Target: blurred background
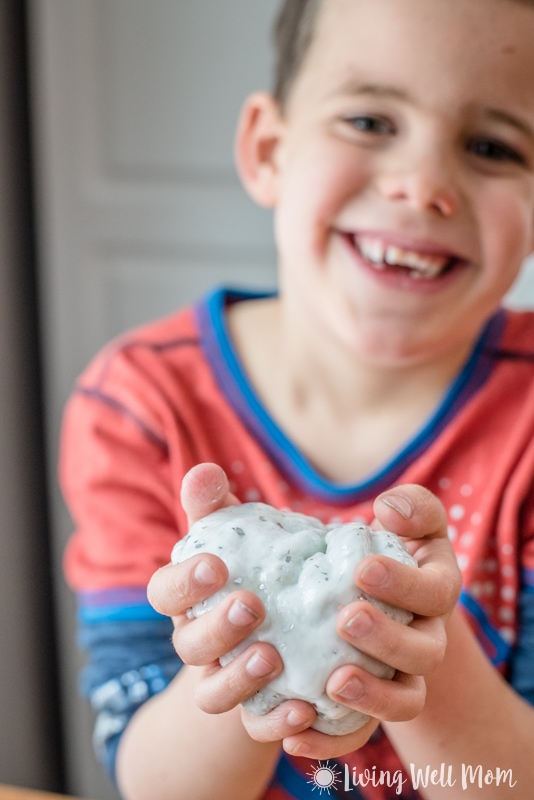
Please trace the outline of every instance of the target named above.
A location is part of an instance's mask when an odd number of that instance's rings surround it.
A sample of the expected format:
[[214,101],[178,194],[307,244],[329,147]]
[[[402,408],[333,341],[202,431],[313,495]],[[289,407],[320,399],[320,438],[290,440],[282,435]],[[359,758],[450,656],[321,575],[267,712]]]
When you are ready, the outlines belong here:
[[[0,0],[0,778],[0,782],[67,792],[96,800],[113,800],[117,796],[94,762],[90,741],[93,717],[76,692],[81,659],[75,643],[75,605],[61,574],[61,556],[72,527],[56,484],[57,443],[62,409],[77,375],[100,347],[117,333],[188,303],[219,282],[271,288],[275,278],[270,214],[256,208],[241,191],[233,166],[233,133],[241,102],[249,91],[270,86],[271,58],[269,32],[279,0],[31,0]],[[510,303],[534,307],[534,264],[529,265],[511,295]]]
[[61,576],[61,555],[72,526],[56,485],[57,442],[62,409],[77,375],[96,351],[115,334],[197,299],[209,287],[222,282],[272,288],[275,278],[270,215],[256,208],[241,190],[233,166],[233,135],[241,103],[248,91],[269,87],[271,67],[269,32],[278,0],[63,0],[0,0],[0,713],[0,782],[64,791],[99,800],[116,796],[94,762],[90,740],[93,717],[76,693],[80,659],[75,640],[75,603]]

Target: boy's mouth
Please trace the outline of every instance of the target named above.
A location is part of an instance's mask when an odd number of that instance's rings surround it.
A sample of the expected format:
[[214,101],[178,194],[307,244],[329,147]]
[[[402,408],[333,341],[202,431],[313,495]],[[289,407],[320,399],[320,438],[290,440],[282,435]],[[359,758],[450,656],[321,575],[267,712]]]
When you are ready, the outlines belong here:
[[430,248],[414,249],[387,242],[381,237],[366,234],[344,233],[349,243],[367,263],[377,270],[394,272],[404,274],[414,280],[425,281],[435,280],[449,272],[456,266],[463,262],[461,258],[445,252],[431,252]]

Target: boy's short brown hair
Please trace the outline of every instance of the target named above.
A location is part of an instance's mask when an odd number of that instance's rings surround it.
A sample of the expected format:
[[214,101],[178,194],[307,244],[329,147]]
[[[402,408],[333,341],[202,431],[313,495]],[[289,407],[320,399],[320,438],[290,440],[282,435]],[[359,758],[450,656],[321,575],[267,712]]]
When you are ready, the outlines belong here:
[[284,0],[275,24],[274,35],[276,60],[275,65],[275,80],[273,94],[283,108],[288,96],[293,82],[299,70],[312,39],[318,10],[323,0]]
[[[274,87],[273,92],[276,99],[282,107],[286,102],[293,83],[312,40],[318,11],[323,0],[284,0],[276,21],[274,31],[275,53],[276,57],[275,66]],[[534,7],[534,0],[511,0],[521,4]]]

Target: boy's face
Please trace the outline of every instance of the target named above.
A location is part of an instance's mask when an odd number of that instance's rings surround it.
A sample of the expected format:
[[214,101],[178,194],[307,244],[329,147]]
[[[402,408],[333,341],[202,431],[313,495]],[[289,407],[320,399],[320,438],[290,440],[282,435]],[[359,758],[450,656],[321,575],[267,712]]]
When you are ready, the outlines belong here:
[[316,34],[283,113],[280,138],[274,152],[276,225],[281,264],[281,290],[299,313],[303,309],[319,331],[325,325],[347,344],[369,357],[395,364],[432,357],[452,349],[465,350],[514,280],[524,258],[534,247],[534,9],[502,0],[325,0],[317,22]]

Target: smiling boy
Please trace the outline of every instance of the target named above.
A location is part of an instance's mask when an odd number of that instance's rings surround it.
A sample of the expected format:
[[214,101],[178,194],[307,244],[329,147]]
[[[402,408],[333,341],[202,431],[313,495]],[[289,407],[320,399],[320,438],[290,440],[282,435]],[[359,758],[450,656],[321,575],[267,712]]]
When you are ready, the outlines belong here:
[[[397,669],[397,678],[386,686],[357,668],[343,668],[329,678],[329,695],[374,717],[367,728],[350,737],[329,737],[312,730],[313,709],[291,700],[261,719],[243,715],[237,705],[283,667],[275,650],[258,646],[221,670],[216,660],[260,623],[264,612],[258,599],[242,591],[198,621],[187,620],[186,609],[225,582],[224,568],[216,558],[161,569],[152,579],[149,596],[158,610],[175,618],[174,644],[186,668],[164,651],[166,690],[153,695],[130,720],[119,746],[118,781],[127,800],[185,797],[253,800],[311,796],[306,759],[339,758],[350,770],[453,766],[469,763],[512,770],[521,798],[532,784],[533,669],[534,591],[534,317],[502,310],[501,302],[534,244],[534,3],[517,0],[286,0],[279,23],[279,71],[275,95],[259,93],[247,99],[237,132],[236,157],[243,184],[255,201],[274,210],[279,266],[279,294],[259,297],[220,292],[188,312],[145,328],[99,358],[85,374],[67,412],[62,481],[79,528],[67,555],[67,573],[78,592],[90,590],[89,616],[120,587],[140,588],[194,519],[221,505],[253,498],[330,519],[374,518],[406,537],[421,569],[390,567],[377,558],[357,569],[354,580],[375,595],[413,610],[417,620],[401,631],[372,609],[355,604],[340,611],[339,635]],[[86,636],[92,647],[92,692],[102,719],[114,718],[101,687],[122,683],[103,662],[109,622],[103,614]],[[136,643],[123,627],[113,632],[123,643],[122,659],[139,670],[158,663],[158,643],[135,662]],[[463,609],[453,608],[458,586],[443,511],[416,483],[439,496],[448,513],[448,533],[464,576]],[[450,787],[430,786],[420,796],[405,777],[403,797],[452,798]],[[145,608],[137,621],[137,639],[159,635]],[[393,798],[383,786],[352,791],[350,797]],[[484,787],[484,798],[510,798],[508,785]],[[204,466],[185,476],[199,461],[220,463],[233,485],[216,467]],[[477,786],[466,788],[463,797],[479,797]],[[124,597],[116,606],[135,616]]]

